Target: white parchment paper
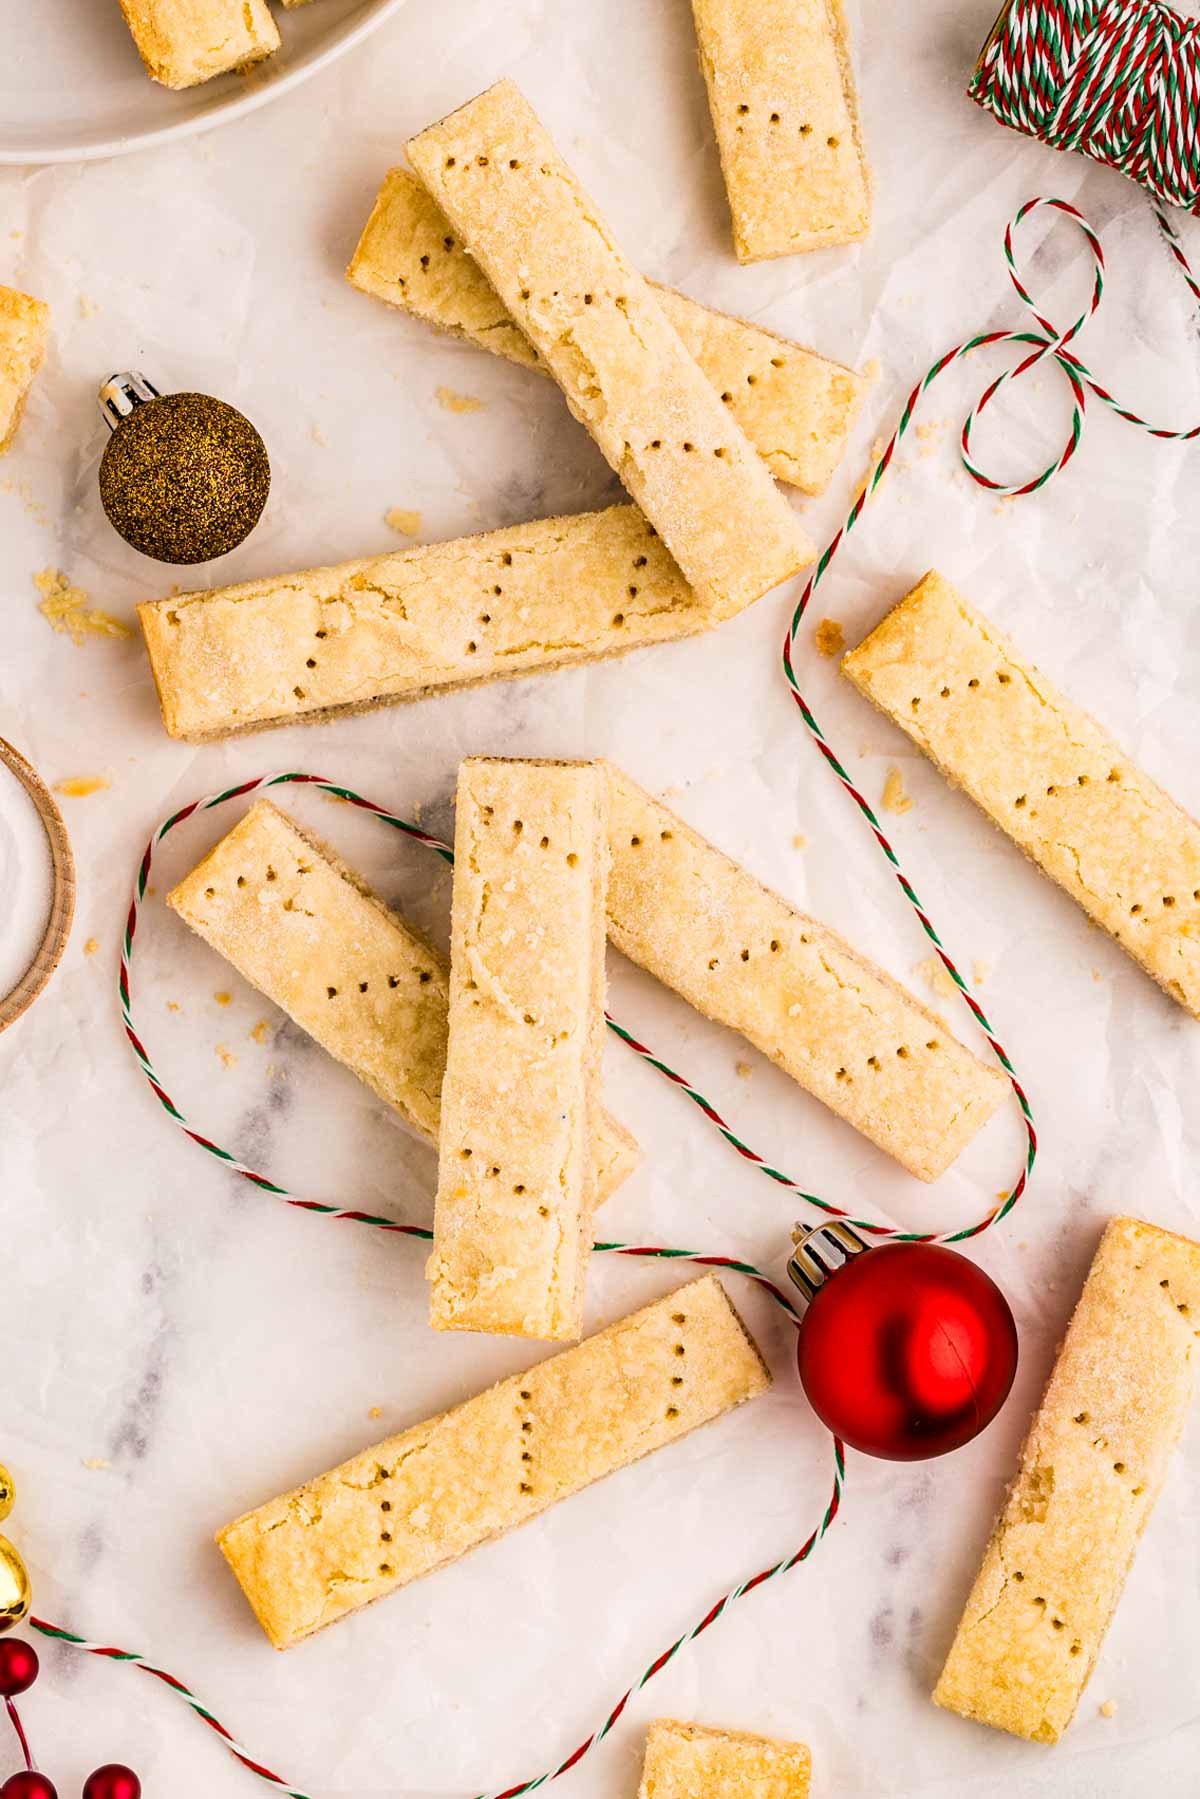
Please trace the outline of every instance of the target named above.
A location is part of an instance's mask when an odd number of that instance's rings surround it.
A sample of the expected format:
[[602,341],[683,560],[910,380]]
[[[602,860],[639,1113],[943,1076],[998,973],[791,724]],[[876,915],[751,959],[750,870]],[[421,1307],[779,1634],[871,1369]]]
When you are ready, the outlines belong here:
[[[826,1504],[831,1451],[794,1383],[791,1332],[762,1299],[730,1281],[779,1376],[772,1396],[282,1658],[271,1654],[210,1541],[230,1516],[530,1360],[526,1346],[429,1334],[418,1246],[302,1216],[236,1181],[176,1134],[139,1077],[119,1029],[117,949],[134,866],[151,825],[182,801],[274,766],[315,769],[445,829],[457,761],[466,752],[612,756],[758,873],[923,992],[927,947],[855,816],[807,741],[778,671],[790,594],[776,594],[707,641],[324,726],[191,751],[163,734],[140,641],[70,643],[37,614],[33,572],[58,565],[120,618],[173,581],[113,537],[96,502],[97,381],[124,365],[235,401],[265,433],[276,469],[268,515],[243,548],[190,583],[234,580],[390,547],[389,508],[418,510],[431,539],[605,501],[614,482],[550,385],[398,317],[340,281],[379,180],[408,135],[505,72],[519,79],[644,270],[854,363],[881,365],[867,414],[830,495],[801,506],[816,538],[832,532],[909,386],[939,352],[972,332],[1021,319],[999,250],[1005,221],[1034,192],[1077,198],[1102,231],[1111,266],[1105,307],[1080,347],[1103,381],[1140,409],[1184,425],[1200,417],[1196,324],[1138,189],[1001,131],[962,96],[995,1],[859,6],[853,19],[878,196],[875,230],[863,248],[741,270],[734,262],[686,0],[448,1],[409,10],[337,69],[263,113],[204,139],[108,165],[0,176],[0,276],[53,302],[55,344],[15,451],[0,467],[0,727],[53,781],[103,775],[106,789],[63,802],[82,877],[74,941],[49,993],[0,1045],[0,1215],[3,1219],[0,1451],[23,1489],[9,1530],[31,1564],[41,1614],[150,1655],[193,1685],[253,1750],[306,1794],[425,1799],[495,1789],[550,1766],[727,1586],[800,1544]],[[822,1799],[1189,1794],[1199,1751],[1200,1440],[1186,1438],[1077,1722],[1061,1748],[1032,1749],[936,1712],[927,1699],[1024,1428],[1104,1220],[1122,1209],[1195,1231],[1200,1031],[843,684],[806,635],[802,677],[819,718],[873,800],[896,765],[916,803],[892,830],[919,891],[981,995],[1029,1090],[1044,1140],[1033,1193],[979,1256],[1012,1297],[1024,1343],[1017,1390],[996,1426],[954,1458],[909,1469],[851,1459],[843,1518],[810,1564],[746,1600],[634,1701],[608,1743],[563,1786],[578,1799],[634,1798],[646,1719],[664,1713],[807,1739]],[[1191,809],[1199,809],[1196,455],[1098,416],[1065,477],[1013,505],[981,494],[955,465],[956,423],[997,364],[982,355],[945,380],[816,606],[856,641],[930,564],[952,578]],[[163,848],[136,965],[138,1018],[165,1082],[200,1127],[304,1192],[422,1222],[430,1216],[434,1158],[163,910],[160,895],[237,814],[200,819]],[[934,1228],[974,1216],[1017,1172],[1022,1135],[1011,1107],[932,1191],[910,1180],[750,1051],[613,958],[611,1008],[696,1081],[760,1150],[839,1203]],[[646,1166],[606,1210],[604,1233],[725,1251],[781,1269],[793,1207],[716,1139],[693,1108],[613,1043],[607,1097],[645,1144]],[[132,1672],[52,1651],[26,1720],[61,1794],[108,1758],[137,1766],[150,1796],[235,1799],[255,1785],[166,1692]],[[449,882],[439,863],[346,809],[309,795],[293,805],[404,905],[444,932]],[[1001,474],[1028,472],[1055,451],[1069,413],[1048,370],[996,411],[976,446]],[[1072,318],[1089,291],[1086,257],[1065,226],[1020,240],[1028,280],[1052,318]],[[590,1281],[595,1325],[668,1289],[678,1270],[600,1258]],[[439,386],[483,401],[473,414],[444,410]]]

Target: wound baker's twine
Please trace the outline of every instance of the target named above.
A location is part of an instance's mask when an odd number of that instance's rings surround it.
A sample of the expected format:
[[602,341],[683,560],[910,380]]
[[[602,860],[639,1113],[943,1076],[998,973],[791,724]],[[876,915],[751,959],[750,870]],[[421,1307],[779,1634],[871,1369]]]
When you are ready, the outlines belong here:
[[[696,1105],[729,1145],[776,1184],[818,1209],[849,1221],[872,1237],[903,1241],[961,1242],[982,1233],[1007,1215],[1023,1194],[1036,1157],[1037,1137],[1028,1100],[1007,1055],[931,921],[868,801],[853,783],[800,691],[795,672],[797,635],[811,599],[886,473],[927,389],[948,369],[975,350],[1002,344],[1022,346],[1030,352],[988,386],[964,421],[959,448],[970,477],[989,491],[1015,496],[1037,491],[1064,469],[1079,447],[1089,393],[1122,418],[1155,436],[1184,442],[1200,436],[1200,426],[1178,431],[1149,424],[1100,385],[1070,347],[1103,300],[1105,258],[1097,235],[1079,211],[1063,200],[1038,198],[1022,207],[1005,232],[1005,258],[1014,288],[1038,325],[1037,331],[990,332],[968,339],[938,359],[909,395],[898,425],[841,528],[820,558],[792,615],[783,650],[783,669],[794,700],[819,751],[865,819],[911,908],[1012,1084],[1026,1130],[1025,1162],[1010,1192],[973,1225],[949,1233],[908,1233],[859,1218],[809,1192],[742,1142],[702,1093],[609,1016],[609,1028]],[[294,1195],[193,1128],[161,1084],[133,1021],[131,971],[134,943],[154,852],[160,841],[195,815],[272,786],[310,785],[369,811],[394,829],[452,862],[450,846],[347,788],[299,771],[286,771],[239,784],[174,812],[153,834],[139,867],[122,946],[119,985],[125,1031],[139,1065],[164,1109],[191,1140],[244,1179],[299,1209],[429,1241],[428,1229]],[[982,470],[972,458],[971,437],[975,422],[1003,387],[1048,359],[1060,370],[1072,393],[1071,433],[1059,456],[1038,475],[1017,484],[1004,484]],[[1013,235],[1026,218],[1045,207],[1075,222],[1093,255],[1094,281],[1091,305],[1067,331],[1061,333],[1042,316],[1017,271]],[[835,1438],[832,1493],[821,1520],[799,1549],[726,1592],[693,1627],[656,1658],[567,1759],[533,1777],[478,1797],[482,1799],[516,1799],[568,1773],[610,1733],[630,1702],[686,1645],[710,1629],[734,1602],[807,1560],[840,1511],[845,1469],[843,1445]],[[100,1657],[132,1664],[166,1684],[217,1734],[236,1761],[289,1799],[307,1797],[253,1757],[180,1680],[134,1653],[93,1642],[35,1617],[30,1625],[45,1636]],[[766,1291],[796,1324],[800,1319],[789,1297],[760,1269],[732,1258],[663,1246],[599,1242],[596,1251],[634,1257],[683,1260],[742,1274]],[[1198,301],[1200,293],[1174,229],[1160,212],[1159,220],[1174,256]]]
[[[1159,201],[1200,213],[1200,20],[1184,17],[1159,0],[1009,0],[980,58],[968,88],[969,96],[1001,123],[1059,150],[1081,152],[1139,183]],[[1173,239],[1173,230],[1159,208],[1159,221]],[[1200,292],[1188,272],[1189,285],[1198,301]]]

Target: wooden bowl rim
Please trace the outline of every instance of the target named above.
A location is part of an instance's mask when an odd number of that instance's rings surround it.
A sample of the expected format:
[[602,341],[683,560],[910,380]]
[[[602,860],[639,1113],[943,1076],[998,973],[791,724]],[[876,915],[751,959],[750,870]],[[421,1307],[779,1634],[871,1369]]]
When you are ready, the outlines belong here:
[[51,792],[28,760],[6,740],[0,737],[0,763],[12,773],[30,795],[44,827],[50,849],[52,877],[52,898],[46,930],[41,944],[24,976],[10,993],[0,996],[0,1034],[18,1021],[39,996],[56,970],[69,940],[75,905],[76,883],[75,863],[64,820]]

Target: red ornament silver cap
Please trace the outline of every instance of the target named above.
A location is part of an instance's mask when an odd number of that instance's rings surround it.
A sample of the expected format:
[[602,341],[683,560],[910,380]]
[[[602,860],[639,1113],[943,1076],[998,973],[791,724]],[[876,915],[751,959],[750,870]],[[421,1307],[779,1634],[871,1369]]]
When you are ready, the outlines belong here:
[[793,1233],[794,1250],[787,1266],[788,1275],[807,1301],[811,1301],[827,1280],[849,1261],[871,1247],[847,1222],[830,1221],[815,1225],[796,1224]]

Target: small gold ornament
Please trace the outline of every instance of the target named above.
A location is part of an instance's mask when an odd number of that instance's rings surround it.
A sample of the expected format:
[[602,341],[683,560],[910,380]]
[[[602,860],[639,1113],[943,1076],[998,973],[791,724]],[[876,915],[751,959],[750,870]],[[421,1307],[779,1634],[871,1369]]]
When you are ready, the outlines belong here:
[[238,410],[212,396],[196,393],[161,394],[144,376],[130,373],[112,376],[99,391],[100,409],[113,434],[102,457],[98,479],[103,508],[114,528],[134,548],[153,559],[176,565],[209,561],[236,548],[257,524],[267,500],[271,478],[269,458],[260,434]]
[[28,1575],[21,1557],[8,1539],[0,1535],[0,1635],[21,1624],[31,1610],[31,1589]]
[[5,1520],[11,1513],[15,1502],[16,1492],[14,1479],[8,1469],[0,1463],[0,1521]]

